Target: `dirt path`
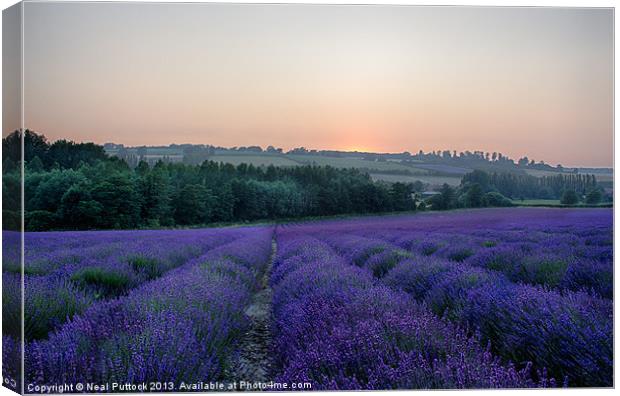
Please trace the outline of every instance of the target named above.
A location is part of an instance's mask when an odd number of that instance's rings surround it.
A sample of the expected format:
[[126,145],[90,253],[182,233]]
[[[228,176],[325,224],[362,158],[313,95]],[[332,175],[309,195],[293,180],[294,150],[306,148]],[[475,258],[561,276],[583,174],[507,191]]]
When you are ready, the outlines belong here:
[[272,290],[269,284],[270,275],[277,248],[275,238],[272,242],[272,254],[267,267],[260,281],[260,288],[254,295],[251,303],[245,311],[250,320],[250,326],[240,341],[239,348],[239,353],[231,366],[230,374],[228,378],[232,381],[260,382],[264,383],[272,380],[271,373],[273,365],[271,325],[272,317]]

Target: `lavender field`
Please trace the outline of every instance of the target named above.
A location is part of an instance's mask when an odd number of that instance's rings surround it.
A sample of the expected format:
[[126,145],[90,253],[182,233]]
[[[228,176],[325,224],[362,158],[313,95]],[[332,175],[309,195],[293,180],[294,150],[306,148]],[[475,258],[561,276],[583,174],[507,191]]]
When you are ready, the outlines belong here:
[[[28,233],[25,238],[25,384],[32,387],[62,383],[137,383],[155,381],[173,384],[161,390],[182,391],[180,383],[243,381],[282,384],[310,384],[309,389],[406,389],[568,387],[604,387],[613,386],[613,215],[610,209],[511,208],[455,211],[264,226],[198,230]],[[6,248],[3,260],[3,376],[17,378],[19,352],[19,262]],[[3,233],[5,246],[20,235]]]

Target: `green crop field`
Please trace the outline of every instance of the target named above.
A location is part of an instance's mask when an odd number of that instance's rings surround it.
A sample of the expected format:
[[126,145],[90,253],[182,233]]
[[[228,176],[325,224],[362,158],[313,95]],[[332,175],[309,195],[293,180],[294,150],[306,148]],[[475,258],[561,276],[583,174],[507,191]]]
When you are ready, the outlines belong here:
[[327,165],[338,168],[357,168],[371,170],[375,170],[383,172],[393,171],[408,172],[419,174],[428,174],[427,170],[406,165],[396,162],[391,162],[387,161],[383,162],[365,160],[361,158],[348,158],[330,157],[314,155],[287,155],[288,158],[306,164]]
[[445,183],[453,186],[457,186],[461,183],[461,178],[457,176],[452,177],[448,176],[417,175],[397,175],[389,174],[371,173],[370,175],[373,180],[379,180],[392,183],[395,182],[409,183],[412,182],[419,181],[430,184],[432,186],[439,186]]
[[215,155],[210,157],[209,160],[219,162],[229,163],[234,165],[238,165],[243,163],[250,164],[257,166],[267,166],[271,165],[278,166],[296,166],[300,164],[283,156],[273,156],[261,154],[253,155]]

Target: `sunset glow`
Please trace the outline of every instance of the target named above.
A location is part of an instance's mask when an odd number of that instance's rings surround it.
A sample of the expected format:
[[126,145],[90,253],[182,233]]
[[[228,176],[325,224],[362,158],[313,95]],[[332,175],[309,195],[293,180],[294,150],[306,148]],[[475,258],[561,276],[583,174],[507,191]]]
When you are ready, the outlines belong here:
[[[36,2],[25,4],[25,125],[53,139],[122,143],[128,145],[164,145],[172,143],[202,143],[229,147],[250,145],[391,152],[446,149],[498,151],[514,158],[525,156],[570,166],[610,166],[612,162],[613,12],[609,9],[282,5],[87,3],[77,4]],[[5,135],[17,127],[6,120],[2,128]]]

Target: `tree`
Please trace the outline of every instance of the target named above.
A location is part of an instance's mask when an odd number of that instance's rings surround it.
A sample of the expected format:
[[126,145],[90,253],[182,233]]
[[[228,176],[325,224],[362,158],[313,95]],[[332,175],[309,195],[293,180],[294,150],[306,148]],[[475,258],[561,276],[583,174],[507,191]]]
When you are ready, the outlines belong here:
[[211,213],[211,221],[224,222],[233,220],[234,201],[234,197],[230,183],[223,183],[218,189],[214,191],[213,207]]
[[479,183],[474,183],[470,185],[465,194],[465,203],[466,207],[476,208],[485,206],[483,191]]
[[420,192],[424,191],[425,186],[424,183],[418,180],[414,182],[413,182],[411,187],[413,192]]
[[94,200],[100,203],[103,209],[100,217],[101,221],[98,227],[107,228],[131,228],[137,226],[140,213],[140,208],[138,196],[135,191],[133,181],[129,173],[121,172],[108,175],[94,185],[91,191],[91,195]]
[[84,177],[81,173],[71,170],[56,170],[47,173],[45,179],[40,182],[28,203],[26,210],[45,210],[51,212],[57,212],[64,194],[74,185],[86,181]]
[[177,223],[182,225],[199,224],[206,222],[210,216],[210,212],[212,208],[212,197],[210,191],[205,186],[198,184],[190,184],[183,187],[178,193],[174,200],[174,208],[175,206],[174,218]]
[[456,196],[455,189],[446,183],[444,183],[440,189],[439,193],[431,197],[429,201],[433,210],[445,210],[450,209],[455,207],[455,198]]
[[[136,172],[142,176],[138,178],[137,186],[137,190],[141,199],[141,222],[146,225],[169,225],[173,224],[170,191],[170,183],[166,171],[163,167],[157,167],[152,170],[139,165]],[[145,164],[143,161],[139,164]]]
[[412,197],[412,190],[411,185],[406,184],[398,182],[391,184],[390,195],[392,203],[392,210],[398,211],[402,211],[415,210],[415,203]]
[[602,198],[602,194],[600,190],[601,189],[596,188],[589,191],[586,196],[586,203],[589,204],[597,204],[601,202]]
[[27,164],[26,167],[27,171],[35,173],[44,171],[44,165],[40,158],[38,156],[34,156]]
[[574,205],[578,203],[579,202],[579,198],[575,191],[571,189],[569,189],[564,191],[561,198],[561,204],[568,205]]
[[462,179],[461,185],[466,186],[472,184],[478,184],[479,188],[484,191],[487,191],[489,188],[490,179],[489,174],[481,170],[473,170],[475,171],[465,174]]
[[60,207],[58,211],[58,221],[63,228],[91,229],[96,227],[102,222],[100,217],[104,210],[103,206],[98,202],[92,199],[90,192],[86,184],[76,184],[69,188],[62,197]]
[[34,231],[45,231],[55,227],[57,222],[57,216],[53,213],[48,211],[42,210],[34,210],[26,213],[25,220],[25,225],[27,230]]
[[497,207],[505,207],[512,206],[512,201],[504,196],[500,193],[496,192],[489,192],[485,194],[484,198],[488,206]]

